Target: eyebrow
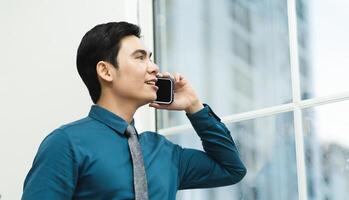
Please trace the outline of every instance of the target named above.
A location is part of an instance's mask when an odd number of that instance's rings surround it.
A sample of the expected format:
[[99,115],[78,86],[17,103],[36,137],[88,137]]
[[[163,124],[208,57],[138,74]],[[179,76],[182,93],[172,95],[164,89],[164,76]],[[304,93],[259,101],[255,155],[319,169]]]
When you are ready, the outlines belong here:
[[[136,50],[130,55],[133,56],[139,53],[143,54],[144,56],[147,55],[147,51],[146,51],[142,49],[138,49]],[[153,56],[152,55],[152,52],[149,52],[149,57]]]

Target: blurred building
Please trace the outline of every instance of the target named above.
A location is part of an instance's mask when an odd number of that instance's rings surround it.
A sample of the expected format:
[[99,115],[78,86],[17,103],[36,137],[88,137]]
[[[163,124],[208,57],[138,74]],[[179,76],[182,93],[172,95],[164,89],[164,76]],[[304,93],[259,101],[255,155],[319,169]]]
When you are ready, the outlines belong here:
[[323,197],[320,199],[329,200],[342,200],[348,198],[349,188],[349,159],[342,159],[347,157],[349,154],[349,149],[345,147],[335,144],[328,144],[322,146],[322,150],[323,150],[321,159],[323,179],[321,186]]
[[[231,0],[204,1],[200,0],[187,1],[183,0],[170,1],[156,0],[154,4],[156,61],[161,67],[163,71],[178,71],[188,77],[205,102],[209,102],[219,116],[229,115],[260,108],[292,102],[287,11],[287,0],[265,0],[261,1]],[[233,186],[202,190],[193,190],[179,193],[178,199],[205,200],[219,199],[272,200],[279,200],[298,199],[298,190],[294,132],[293,123],[293,112],[287,112],[279,115],[241,122],[228,125],[241,153],[242,158],[248,168],[248,174],[242,182]],[[321,156],[324,150],[316,138],[316,129],[311,119],[316,118],[316,113],[310,110],[304,116],[304,124],[309,130],[305,131],[304,143],[306,164],[308,200],[327,199],[340,199],[341,195],[348,194],[348,190],[344,186],[349,184],[345,176],[338,176],[336,164],[325,162]],[[309,1],[297,0],[297,14],[300,72],[302,99],[314,97],[311,56],[309,40],[310,35],[309,26]],[[166,128],[188,123],[186,117],[181,113],[161,111],[158,114],[158,128]],[[201,148],[201,142],[197,135],[192,133],[174,135],[168,138],[186,147]],[[339,151],[331,151],[326,153],[335,156]],[[323,174],[329,177],[323,180]],[[335,187],[338,183],[342,187]]]
[[[179,71],[189,77],[204,100],[210,103],[216,112],[221,116],[277,104],[288,103],[292,102],[291,93],[291,87],[287,14],[286,0],[258,1],[227,0],[211,1],[190,1],[155,1],[155,26],[159,26],[156,35],[156,53],[160,59],[156,59],[160,66],[164,66],[161,70]],[[298,199],[295,150],[293,124],[293,113],[287,113],[278,116],[259,120],[252,120],[228,125],[239,147],[242,157],[248,168],[248,174],[245,180],[236,186],[205,190],[194,190],[180,194],[178,199],[262,199],[260,200]],[[187,123],[187,119],[180,113],[162,111],[158,113],[159,119],[158,127],[169,127]],[[188,147],[201,148],[201,143],[195,134],[182,134],[170,138],[174,141]],[[305,45],[304,53],[307,53]]]

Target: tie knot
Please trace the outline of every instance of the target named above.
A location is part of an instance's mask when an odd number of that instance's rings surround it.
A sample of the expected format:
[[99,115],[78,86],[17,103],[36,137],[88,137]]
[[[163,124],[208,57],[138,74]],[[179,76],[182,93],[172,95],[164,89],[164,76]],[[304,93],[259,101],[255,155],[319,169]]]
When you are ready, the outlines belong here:
[[128,125],[128,126],[125,133],[127,137],[130,137],[132,135],[137,135],[136,129],[131,125]]

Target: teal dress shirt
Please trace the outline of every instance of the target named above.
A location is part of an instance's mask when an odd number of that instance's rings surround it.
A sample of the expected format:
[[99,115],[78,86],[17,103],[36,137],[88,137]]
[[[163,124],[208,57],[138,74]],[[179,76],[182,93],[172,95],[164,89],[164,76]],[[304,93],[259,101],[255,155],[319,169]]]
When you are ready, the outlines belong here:
[[[25,180],[22,200],[54,200],[58,199],[95,200],[130,200],[134,198],[132,163],[128,146],[127,138],[124,134],[128,123],[117,115],[97,105],[93,105],[87,117],[63,126],[55,130],[44,139],[39,148],[31,168]],[[148,185],[149,200],[175,200],[177,191],[182,189],[197,188],[206,188],[230,185],[239,182],[246,173],[246,169],[239,157],[237,149],[228,129],[214,113],[206,103],[204,108],[193,114],[187,116],[202,142],[205,152],[193,149],[184,148],[171,142],[161,135],[154,132],[145,132],[138,135],[143,155]]]

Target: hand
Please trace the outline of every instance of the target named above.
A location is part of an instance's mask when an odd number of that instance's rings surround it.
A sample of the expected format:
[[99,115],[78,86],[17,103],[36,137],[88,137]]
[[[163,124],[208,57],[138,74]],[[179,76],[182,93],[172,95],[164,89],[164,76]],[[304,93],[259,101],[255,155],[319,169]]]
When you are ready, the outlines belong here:
[[181,75],[178,72],[173,75],[168,72],[166,72],[162,74],[160,73],[157,75],[160,77],[169,77],[173,79],[175,84],[174,97],[174,99],[172,103],[168,105],[163,104],[151,103],[148,105],[151,107],[158,108],[156,109],[178,110],[184,110],[187,114],[192,114],[198,111],[203,108],[203,105],[199,99],[195,91],[190,85],[188,81]]

